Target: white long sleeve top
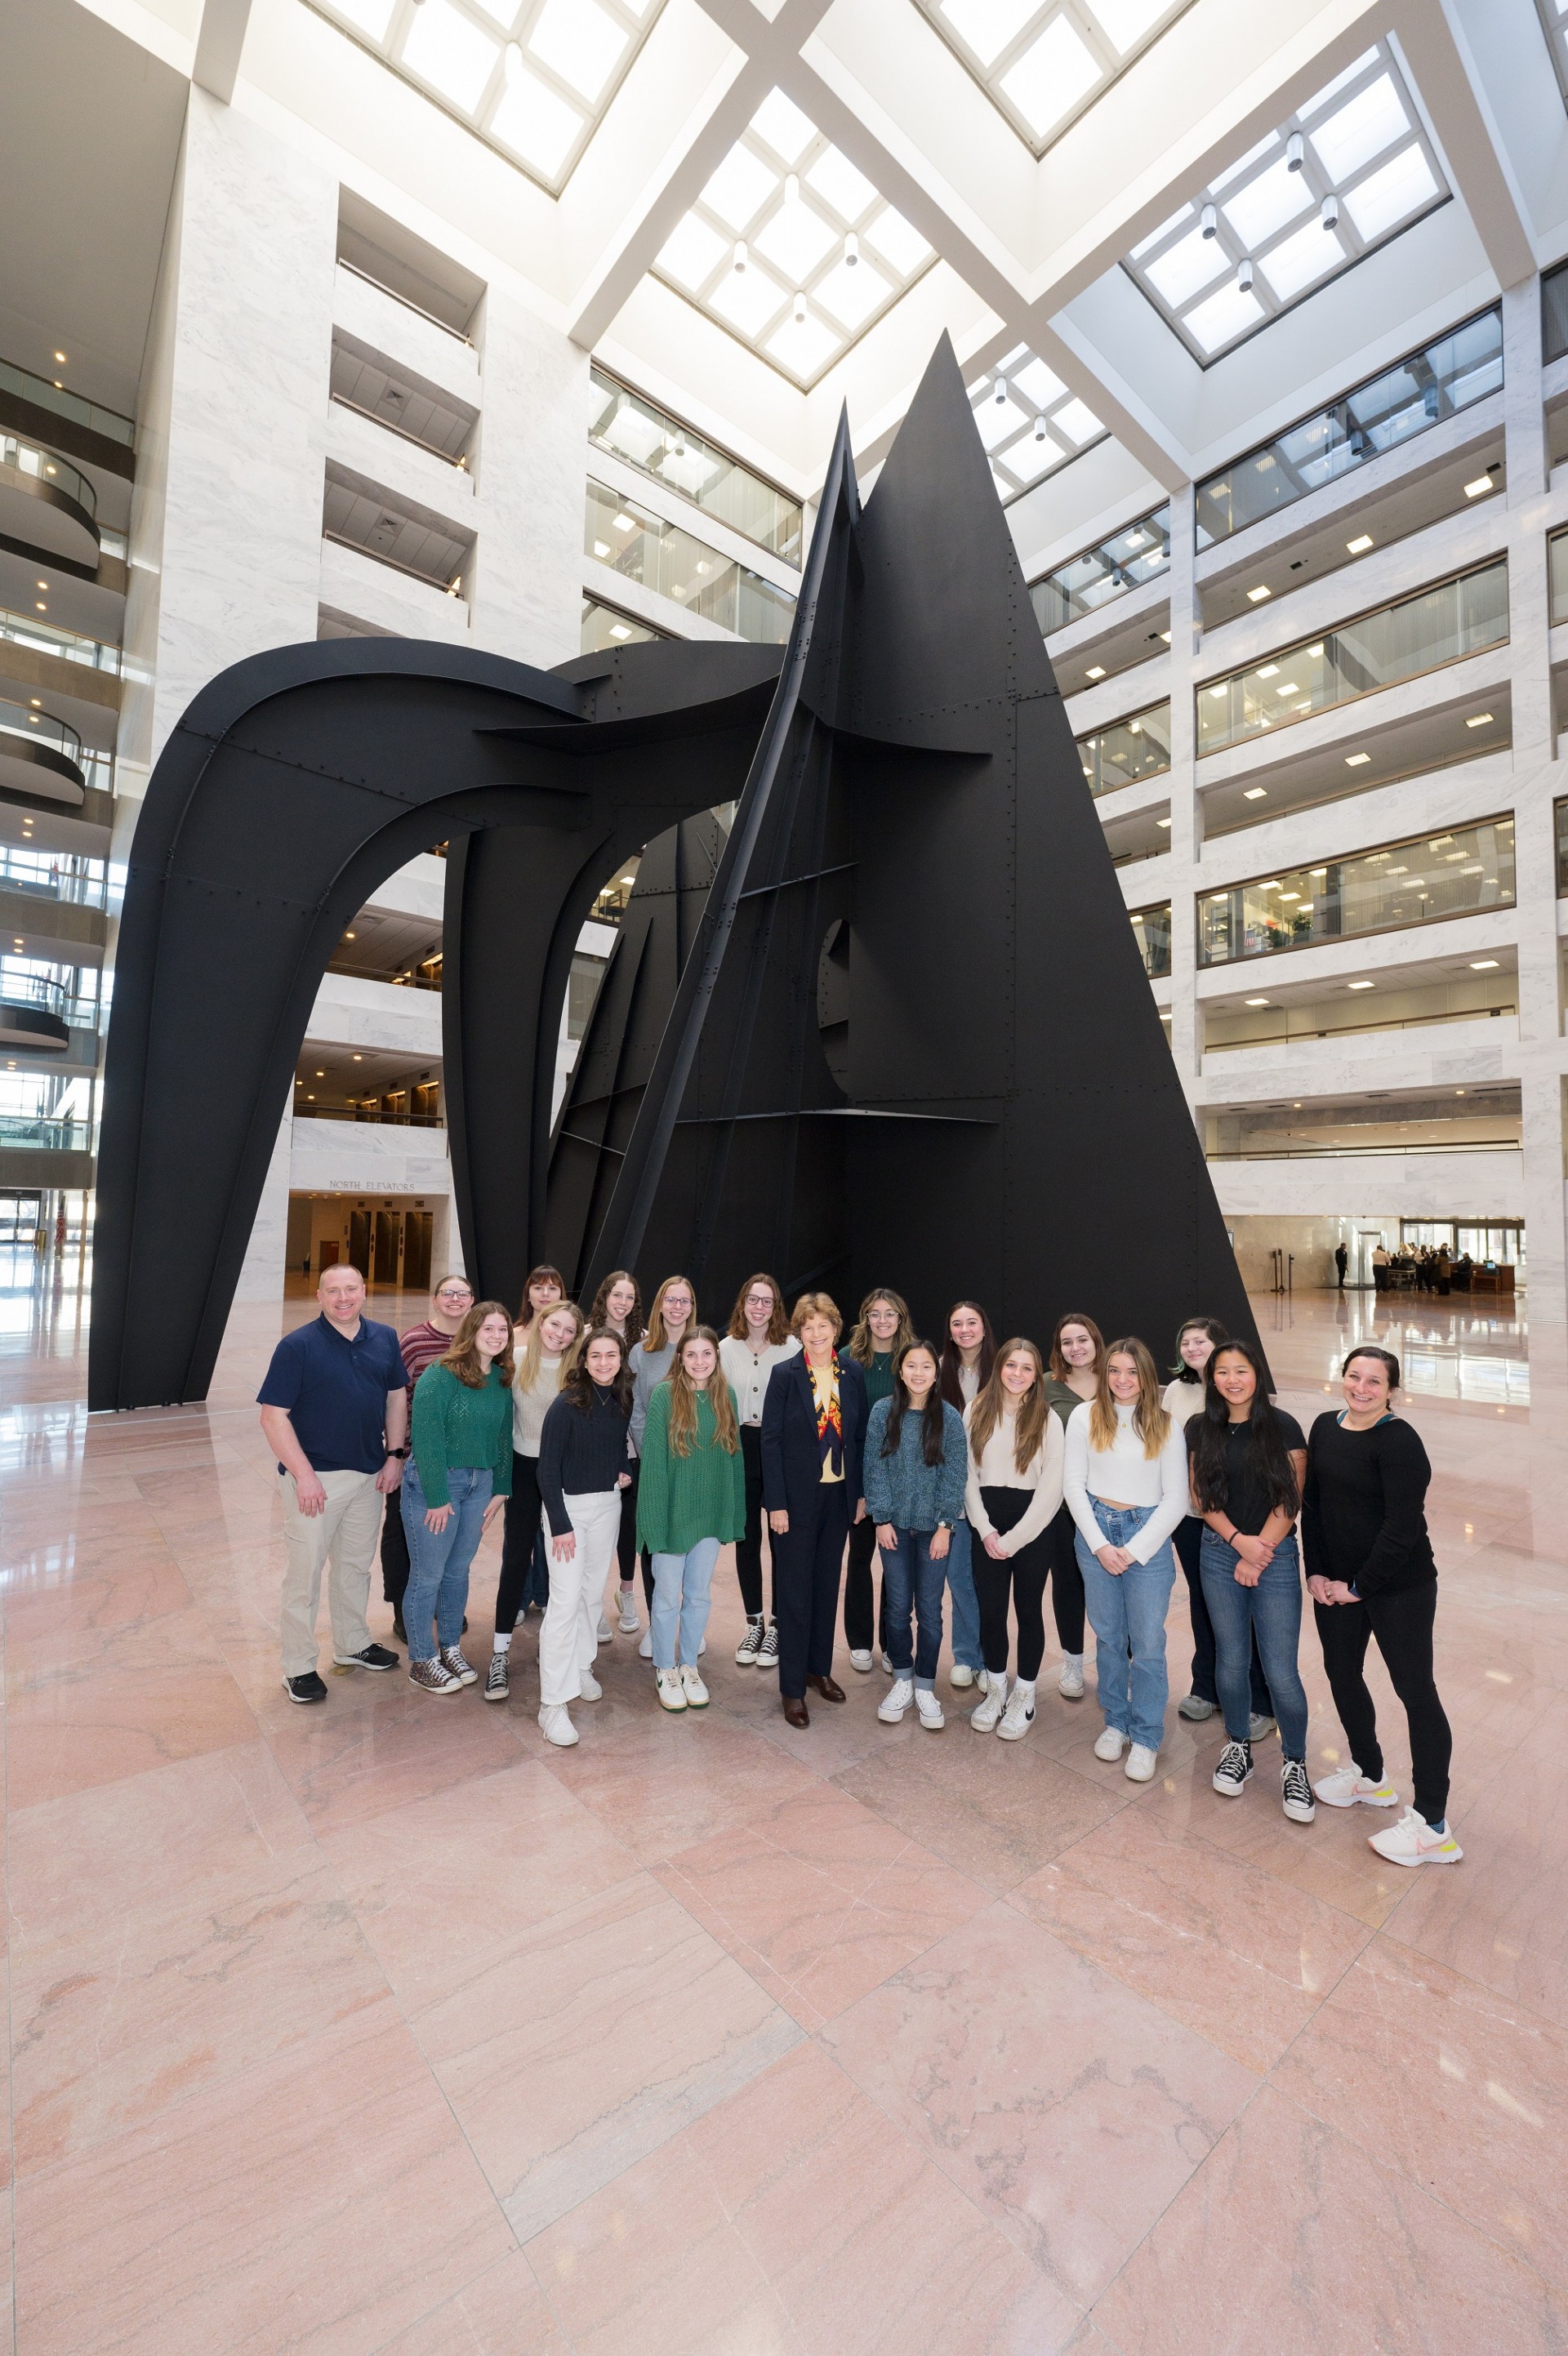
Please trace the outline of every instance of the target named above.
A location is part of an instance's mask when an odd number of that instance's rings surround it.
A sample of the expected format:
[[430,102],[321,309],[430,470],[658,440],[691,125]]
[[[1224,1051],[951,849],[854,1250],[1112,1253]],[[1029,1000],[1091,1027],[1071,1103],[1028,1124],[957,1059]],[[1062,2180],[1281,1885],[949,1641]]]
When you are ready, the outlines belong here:
[[1095,1500],[1111,1499],[1123,1505],[1152,1506],[1155,1509],[1126,1549],[1135,1562],[1147,1563],[1171,1536],[1189,1508],[1188,1473],[1184,1425],[1173,1419],[1165,1447],[1154,1460],[1145,1456],[1143,1440],[1132,1430],[1133,1407],[1116,1404],[1117,1434],[1112,1450],[1100,1451],[1090,1446],[1090,1404],[1085,1401],[1069,1417],[1066,1429],[1063,1491],[1075,1524],[1092,1553],[1110,1543],[1095,1515]]
[[[1047,1411],[1038,1451],[1022,1472],[1015,1463],[1015,1411],[1005,1406],[978,1461],[972,1441],[966,1486],[965,1515],[983,1543],[994,1528],[984,1508],[982,1493],[986,1487],[1033,1491],[1032,1501],[1016,1526],[999,1537],[1004,1551],[1011,1557],[1039,1537],[1058,1511],[1063,1498],[1064,1440],[1059,1418]],[[964,1409],[964,1428],[969,1430],[973,1412],[973,1402]]]
[[799,1353],[801,1344],[792,1334],[781,1344],[766,1345],[760,1353],[754,1352],[748,1340],[726,1335],[719,1344],[720,1365],[736,1396],[739,1420],[743,1426],[759,1427],[767,1386],[773,1368]]
[[1161,1403],[1176,1422],[1183,1426],[1204,1408],[1207,1388],[1203,1382],[1190,1383],[1178,1376],[1167,1383]]

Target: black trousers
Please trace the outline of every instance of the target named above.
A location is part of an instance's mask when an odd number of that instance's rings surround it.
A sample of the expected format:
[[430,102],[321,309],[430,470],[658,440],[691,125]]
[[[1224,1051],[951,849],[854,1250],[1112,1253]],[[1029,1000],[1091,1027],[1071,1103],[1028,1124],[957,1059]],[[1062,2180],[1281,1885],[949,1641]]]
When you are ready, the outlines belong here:
[[1434,1580],[1415,1588],[1365,1599],[1355,1604],[1314,1605],[1326,1674],[1353,1761],[1368,1777],[1381,1781],[1384,1759],[1376,1730],[1375,1707],[1363,1674],[1369,1641],[1374,1637],[1409,1722],[1416,1812],[1430,1823],[1443,1822],[1447,1811],[1452,1731],[1434,1684],[1433,1643],[1437,1589]]
[[[621,1493],[621,1520],[617,1547],[618,1575],[621,1585],[630,1584],[639,1552],[636,1545],[637,1503],[639,1480],[639,1463],[632,1459],[628,1467],[631,1476],[629,1483]],[[645,1548],[640,1553],[641,1578],[646,1605],[651,1618],[653,1586],[650,1552]]]
[[535,1547],[541,1526],[542,1502],[538,1476],[538,1459],[512,1452],[512,1488],[504,1508],[502,1558],[497,1590],[495,1633],[510,1635],[521,1615],[526,1583],[535,1558]]
[[[1190,1691],[1198,1697],[1219,1706],[1216,1675],[1216,1640],[1199,1575],[1199,1554],[1204,1524],[1200,1516],[1187,1515],[1177,1526],[1173,1543],[1188,1588],[1190,1618],[1195,1647],[1192,1662]],[[1254,1715],[1274,1717],[1273,1704],[1262,1666],[1255,1632],[1251,1640],[1251,1707]]]
[[784,1698],[803,1698],[808,1676],[831,1675],[838,1610],[840,1578],[851,1506],[843,1482],[821,1484],[789,1502],[789,1531],[773,1537],[774,1606],[779,1637],[779,1690]]
[[843,1598],[843,1627],[846,1644],[852,1650],[872,1650],[874,1620],[879,1647],[886,1650],[886,1583],[881,1584],[879,1606],[873,1614],[873,1563],[876,1555],[875,1526],[868,1515],[850,1527]]
[[[1017,1676],[1032,1684],[1037,1677],[1044,1654],[1043,1602],[1046,1583],[1052,1563],[1048,1528],[1013,1556],[999,1561],[987,1552],[978,1531],[972,1539],[972,1565],[981,1621],[982,1653],[988,1675],[1005,1675],[1009,1653],[1008,1603],[1010,1595],[1017,1625]],[[1032,1491],[986,1487],[980,1492],[985,1513],[997,1535],[1004,1535],[1020,1522],[1033,1503]]]
[[762,1536],[765,1515],[763,1505],[759,1427],[742,1425],[740,1433],[745,1482],[745,1533],[736,1545],[736,1572],[745,1611],[751,1619],[763,1615]]
[[400,1490],[392,1492],[386,1498],[380,1548],[384,1600],[400,1614],[410,1574],[410,1558],[401,1508]]
[[1063,1653],[1079,1656],[1083,1654],[1086,1614],[1084,1584],[1074,1545],[1075,1527],[1069,1508],[1064,1504],[1044,1534],[1047,1547],[1053,1610],[1059,1645]]

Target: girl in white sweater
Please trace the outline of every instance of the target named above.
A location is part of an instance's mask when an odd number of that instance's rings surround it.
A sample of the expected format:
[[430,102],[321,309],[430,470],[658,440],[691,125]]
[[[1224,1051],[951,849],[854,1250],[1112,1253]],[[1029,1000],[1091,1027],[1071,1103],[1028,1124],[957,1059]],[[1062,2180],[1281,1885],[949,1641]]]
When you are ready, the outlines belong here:
[[513,1443],[512,1492],[506,1501],[502,1558],[498,1584],[492,1655],[486,1683],[485,1700],[501,1703],[509,1697],[509,1650],[519,1616],[541,1526],[542,1505],[538,1472],[542,1420],[576,1355],[584,1329],[583,1314],[575,1303],[564,1301],[545,1308],[520,1334],[512,1396]]
[[1143,1341],[1128,1337],[1108,1346],[1096,1398],[1077,1408],[1068,1419],[1063,1488],[1077,1530],[1076,1545],[1090,1620],[1096,1636],[1098,1687],[1106,1725],[1094,1748],[1097,1758],[1114,1762],[1132,1742],[1124,1771],[1130,1779],[1145,1783],[1154,1777],[1168,1694],[1164,1628],[1176,1571],[1171,1538],[1189,1503],[1184,1430],[1163,1406],[1154,1359]]
[[[971,1446],[965,1515],[976,1542],[972,1556],[987,1686],[984,1697],[970,1717],[973,1729],[1010,1740],[1021,1740],[1034,1721],[1036,1681],[1044,1651],[1043,1597],[1050,1559],[1047,1532],[1061,1503],[1064,1443],[1060,1421],[1047,1404],[1045,1364],[1035,1343],[1015,1337],[996,1352],[991,1376],[964,1414]],[[1009,1594],[1017,1622],[1017,1677],[1010,1697],[1007,1689]]]

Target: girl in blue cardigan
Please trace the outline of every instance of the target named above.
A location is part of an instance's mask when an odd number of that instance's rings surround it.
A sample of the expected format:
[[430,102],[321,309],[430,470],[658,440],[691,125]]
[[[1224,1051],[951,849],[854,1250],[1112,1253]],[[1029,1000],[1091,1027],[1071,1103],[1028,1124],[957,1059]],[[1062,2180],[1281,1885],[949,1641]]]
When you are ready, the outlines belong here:
[[[946,1723],[933,1687],[942,1636],[942,1599],[951,1529],[963,1514],[968,1453],[962,1418],[940,1396],[938,1355],[929,1341],[912,1339],[896,1355],[892,1395],[873,1405],[867,1420],[863,1477],[868,1517],[875,1524],[887,1610],[887,1648],[896,1681],[877,1713],[884,1722],[897,1723],[914,1700],[922,1725],[936,1730]],[[911,1604],[918,1622],[918,1653],[911,1647]]]

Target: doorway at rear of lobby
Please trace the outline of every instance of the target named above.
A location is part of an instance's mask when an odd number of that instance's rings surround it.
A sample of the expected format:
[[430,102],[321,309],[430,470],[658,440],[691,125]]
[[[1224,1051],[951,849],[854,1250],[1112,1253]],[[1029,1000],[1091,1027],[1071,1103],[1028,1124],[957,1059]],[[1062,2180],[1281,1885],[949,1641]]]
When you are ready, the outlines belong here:
[[346,1263],[360,1269],[371,1291],[400,1291],[413,1295],[429,1292],[436,1260],[445,1267],[451,1226],[449,1202],[444,1198],[298,1193],[289,1197],[287,1256],[288,1292],[313,1291],[326,1268]]

